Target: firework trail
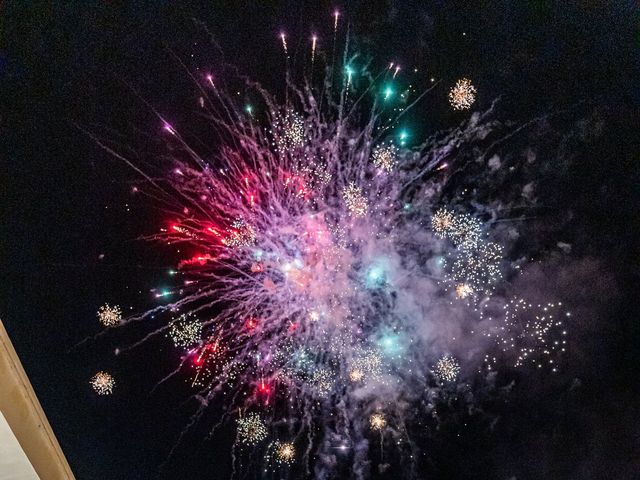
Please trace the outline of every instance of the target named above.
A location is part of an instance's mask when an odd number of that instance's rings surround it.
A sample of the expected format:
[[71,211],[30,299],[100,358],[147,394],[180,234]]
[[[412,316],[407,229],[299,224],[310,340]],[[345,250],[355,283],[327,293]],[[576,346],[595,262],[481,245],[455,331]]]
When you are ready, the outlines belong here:
[[[353,85],[354,70],[346,64],[342,91],[321,91],[335,100],[321,107],[314,87],[289,85],[286,104],[253,83],[246,85],[259,95],[264,108],[258,120],[208,76],[202,79],[203,105],[219,138],[215,153],[200,154],[178,127],[162,121],[161,129],[172,152],[167,177],[138,187],[163,203],[168,220],[151,239],[189,252],[178,264],[179,298],[145,313],[122,320],[120,312],[105,306],[98,315],[105,326],[123,325],[153,316],[167,315],[166,326],[148,335],[169,336],[183,357],[177,372],[189,374],[203,410],[224,392],[230,413],[237,420],[237,443],[260,450],[268,471],[297,467],[320,478],[329,478],[347,448],[354,478],[369,477],[368,440],[386,432],[407,439],[413,404],[424,401],[429,381],[452,384],[465,375],[464,358],[450,356],[452,337],[445,312],[470,318],[479,310],[475,306],[499,288],[505,267],[503,246],[493,239],[491,225],[482,221],[472,200],[442,207],[444,195],[455,170],[466,166],[451,153],[454,144],[481,142],[492,128],[487,115],[476,114],[462,126],[413,148],[404,145],[406,138],[397,121],[389,122],[376,98],[368,104],[345,94]],[[518,314],[533,307],[515,302],[503,318],[495,318],[490,325],[518,339],[513,345],[501,338],[494,343],[521,366],[539,354],[548,357],[547,336],[560,325],[555,318],[539,315],[522,326]],[[476,90],[467,83],[450,97],[455,108],[470,108]],[[480,334],[480,343],[496,339],[495,329]],[[477,361],[495,367],[493,357],[484,355]],[[414,460],[408,460],[401,471],[412,472]],[[286,38],[281,33],[283,50],[288,57]],[[378,84],[367,88],[376,95]],[[339,17],[335,12],[334,37]],[[564,344],[552,351],[564,351]]]
[[317,42],[318,38],[317,35],[313,34],[311,40],[312,40],[311,55],[311,70],[313,73],[313,69],[315,62],[315,58]]
[[289,54],[288,53],[288,49],[286,39],[286,34],[283,32],[281,32],[280,35],[281,40],[285,56],[286,57],[288,58]]

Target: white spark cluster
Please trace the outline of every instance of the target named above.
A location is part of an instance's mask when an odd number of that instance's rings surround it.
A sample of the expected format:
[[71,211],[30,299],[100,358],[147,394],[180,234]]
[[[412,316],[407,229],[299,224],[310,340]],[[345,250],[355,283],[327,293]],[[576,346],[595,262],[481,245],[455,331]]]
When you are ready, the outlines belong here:
[[250,413],[240,417],[237,422],[237,434],[243,444],[250,445],[254,445],[266,439],[268,432],[265,423],[258,413]]
[[198,320],[194,318],[189,314],[183,314],[172,322],[170,329],[169,335],[172,339],[176,347],[188,347],[200,342],[202,331],[202,323]]
[[477,91],[469,79],[464,78],[457,81],[454,87],[449,91],[449,100],[452,107],[456,110],[460,110],[469,109],[475,101]]
[[115,383],[115,379],[110,374],[106,372],[100,371],[91,378],[90,383],[95,392],[99,395],[108,395],[112,394]]
[[440,358],[436,364],[435,369],[435,374],[441,381],[446,382],[452,382],[456,380],[458,376],[460,371],[460,367],[456,359],[452,356],[448,355],[444,355],[444,356]]
[[[505,304],[498,320],[484,335],[489,338],[493,339],[502,354],[516,354],[513,367],[521,367],[526,364],[530,364],[539,368],[546,366],[554,373],[558,371],[558,364],[567,347],[567,331],[565,327],[563,318],[571,317],[571,313],[563,309],[562,302],[541,304],[532,303],[522,298],[514,298]],[[498,363],[498,358],[494,355],[486,354],[484,362],[488,369],[495,369]]]
[[119,306],[113,306],[113,307],[108,304],[104,304],[98,309],[97,316],[101,324],[107,327],[112,327],[117,325],[121,322],[122,318],[122,312]]
[[358,217],[362,217],[366,215],[368,210],[368,203],[366,197],[364,196],[361,188],[355,185],[355,183],[350,183],[343,191],[342,195],[348,211],[354,216]]
[[382,144],[375,147],[372,153],[372,161],[374,165],[378,168],[387,172],[391,172],[397,164],[397,149],[392,145],[386,145]]

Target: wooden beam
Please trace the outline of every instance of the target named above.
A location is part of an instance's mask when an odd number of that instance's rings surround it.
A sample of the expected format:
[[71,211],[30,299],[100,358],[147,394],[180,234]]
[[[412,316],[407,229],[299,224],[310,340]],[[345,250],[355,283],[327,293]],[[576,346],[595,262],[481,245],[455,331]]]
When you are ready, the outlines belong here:
[[0,409],[23,450],[41,480],[74,480],[74,476],[47,419],[3,325],[0,320]]

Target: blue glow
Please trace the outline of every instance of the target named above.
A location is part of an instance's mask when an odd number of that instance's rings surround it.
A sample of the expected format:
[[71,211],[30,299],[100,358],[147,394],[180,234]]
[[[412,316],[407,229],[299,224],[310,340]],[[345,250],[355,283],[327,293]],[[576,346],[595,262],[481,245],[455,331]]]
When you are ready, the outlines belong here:
[[157,298],[162,298],[168,296],[169,296],[173,293],[172,292],[166,289],[165,289],[155,294],[156,299]]
[[368,288],[376,288],[385,285],[387,281],[386,274],[384,267],[379,264],[377,264],[370,267],[366,272],[365,285]]
[[405,343],[401,334],[390,329],[386,329],[381,333],[376,342],[380,350],[385,356],[399,359],[405,350]]
[[403,146],[405,145],[409,135],[407,131],[403,129],[403,130],[400,131],[398,135],[400,145]]
[[393,88],[390,86],[386,86],[383,93],[384,95],[384,100],[388,100],[389,98],[393,96],[394,92]]
[[354,73],[354,71],[352,67],[350,66],[346,66],[345,68],[345,72],[347,76],[349,81],[350,81],[352,76]]

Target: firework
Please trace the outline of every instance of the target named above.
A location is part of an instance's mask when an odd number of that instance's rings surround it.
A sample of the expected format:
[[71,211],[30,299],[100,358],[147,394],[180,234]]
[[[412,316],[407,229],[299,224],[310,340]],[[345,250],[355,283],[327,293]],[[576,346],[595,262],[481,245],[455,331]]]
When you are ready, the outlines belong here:
[[329,394],[332,389],[334,384],[334,380],[333,375],[329,369],[325,368],[320,368],[315,370],[312,376],[312,380],[311,381],[321,396],[325,396]]
[[196,332],[198,327],[194,326],[194,339],[183,346],[188,346],[199,343],[198,347],[192,348],[189,352],[195,373],[192,382],[192,386],[206,386],[212,375],[227,375],[232,374],[232,366],[236,366],[235,362],[227,363],[225,360],[225,354],[227,350],[218,335],[212,335],[205,341],[199,342],[200,333]]
[[464,299],[472,295],[474,292],[473,288],[469,285],[464,283],[459,283],[461,284],[456,285],[455,289],[456,297],[460,299]]
[[439,238],[449,238],[459,249],[471,249],[477,246],[481,236],[481,222],[468,214],[457,214],[445,208],[441,208],[432,216],[431,220],[432,228]]
[[386,419],[383,413],[377,412],[370,416],[369,420],[370,428],[376,431],[382,431],[386,427],[387,423]]
[[[130,319],[157,318],[167,322],[154,333],[169,336],[180,350],[180,373],[186,371],[201,403],[194,422],[208,405],[223,398],[226,410],[252,412],[237,419],[238,443],[254,447],[266,438],[265,418],[274,418],[270,430],[304,444],[305,459],[315,458],[326,477],[338,475],[325,450],[330,445],[366,445],[363,412],[374,412],[368,419],[372,430],[383,432],[388,424],[384,414],[378,411],[382,385],[390,397],[384,406],[386,415],[411,422],[416,402],[426,402],[423,386],[434,373],[440,380],[434,389],[456,379],[461,369],[453,357],[444,355],[430,371],[433,347],[446,338],[434,321],[434,305],[452,289],[460,300],[454,308],[478,311],[486,298],[494,295],[509,261],[503,261],[505,247],[493,241],[492,225],[480,221],[496,213],[470,190],[464,195],[451,197],[453,177],[440,170],[465,173],[469,158],[454,152],[486,137],[486,120],[471,122],[409,148],[410,126],[388,124],[389,101],[379,102],[381,90],[388,101],[394,92],[388,83],[400,70],[394,63],[378,77],[359,64],[356,56],[343,65],[331,65],[320,90],[311,81],[298,88],[289,74],[283,102],[252,81],[246,81],[246,98],[257,97],[251,106],[238,100],[240,93],[223,91],[226,78],[202,79],[211,107],[209,112],[216,135],[188,145],[179,128],[163,123],[158,128],[170,147],[172,164],[165,177],[150,173],[149,198],[159,198],[169,215],[149,238],[178,248],[176,286],[158,291],[160,306]],[[505,354],[515,353],[519,365],[548,350],[556,323],[544,315],[524,322],[520,315],[494,319],[486,333]],[[275,440],[266,447],[266,466],[289,465],[296,459],[294,444]],[[476,90],[468,82],[463,104],[456,93],[456,105],[471,105]],[[317,53],[316,35],[312,36],[312,64]],[[281,34],[283,52],[289,59],[286,36]],[[404,103],[411,104],[410,89],[401,95]],[[358,91],[367,78],[375,79],[363,92]],[[364,446],[356,457],[353,462],[364,462]],[[457,203],[438,207],[448,197]],[[335,82],[335,73],[342,71],[345,77]],[[335,12],[334,39],[339,15]]]
[[476,243],[476,249],[459,249],[449,255],[444,261],[445,275],[445,282],[455,286],[456,295],[460,298],[466,298],[480,293],[490,294],[501,277],[500,265],[503,257],[502,246],[491,242]]
[[459,374],[460,370],[459,364],[455,358],[449,355],[445,355],[440,358],[436,364],[435,369],[435,374],[441,381],[446,382],[452,382],[456,380]]
[[316,365],[314,355],[310,351],[303,347],[294,347],[292,344],[288,343],[275,350],[273,365],[278,367],[277,376],[279,379],[299,382],[304,383],[315,375],[316,380],[323,386],[327,385],[321,380],[328,381],[329,373],[322,369],[318,371],[322,373],[314,372]]
[[303,117],[299,114],[290,110],[280,118],[276,118],[273,124],[272,133],[274,135],[275,145],[278,151],[283,155],[296,149],[303,146],[305,138],[305,126]]
[[243,443],[247,445],[254,445],[264,440],[267,436],[267,431],[265,423],[257,413],[250,413],[245,416],[240,417],[237,422],[237,434],[241,441]]
[[382,372],[383,364],[383,359],[381,353],[374,349],[366,349],[358,346],[358,347],[351,349],[355,351],[354,357],[350,365],[349,377],[351,381],[357,382],[367,380],[374,380],[379,378]]
[[343,198],[349,212],[353,215],[359,217],[367,215],[368,205],[367,201],[362,192],[362,190],[353,183],[350,183],[343,191]]
[[453,228],[454,218],[454,213],[446,208],[441,208],[432,216],[431,221],[432,228],[436,234],[440,238],[445,238],[449,235]]
[[[513,366],[520,367],[526,364],[531,364],[538,368],[549,367],[553,373],[557,372],[560,356],[566,352],[567,344],[567,331],[562,318],[571,316],[570,312],[563,310],[563,302],[540,304],[531,303],[522,298],[515,298],[506,303],[497,317],[503,318],[491,327],[484,335],[495,340],[496,345],[504,355],[514,355]],[[485,363],[488,369],[495,369],[497,362],[496,356],[485,354]]]
[[296,450],[292,442],[283,442],[278,440],[273,442],[268,446],[266,456],[265,454],[265,459],[268,465],[275,466],[291,465],[295,460]]
[[200,341],[202,330],[202,323],[196,319],[190,319],[191,315],[187,314],[183,314],[171,324],[169,335],[172,339],[176,347],[189,347]]
[[116,382],[110,374],[106,372],[100,371],[91,378],[90,383],[95,392],[99,395],[110,395],[113,391]]
[[373,151],[372,156],[372,161],[374,165],[378,168],[387,172],[391,172],[396,164],[397,163],[396,154],[396,149],[391,145],[381,145],[376,147]]
[[475,87],[472,85],[470,80],[464,78],[457,81],[454,87],[449,91],[449,99],[450,103],[455,110],[469,109],[475,101],[476,91]]
[[117,326],[122,320],[122,312],[119,306],[114,306],[112,307],[107,304],[102,305],[97,312],[97,316],[101,324],[107,327]]
[[317,40],[318,39],[316,35],[312,35],[312,42],[311,59],[312,67],[313,65],[315,60],[315,56]]
[[312,161],[309,161],[308,163],[299,168],[301,175],[309,181],[310,186],[314,187],[321,190],[330,185],[332,178],[332,176],[328,169],[326,164]]
[[228,237],[222,240],[222,243],[231,247],[239,247],[237,248],[252,246],[256,240],[256,233],[254,228],[241,219],[236,219],[231,226]]

